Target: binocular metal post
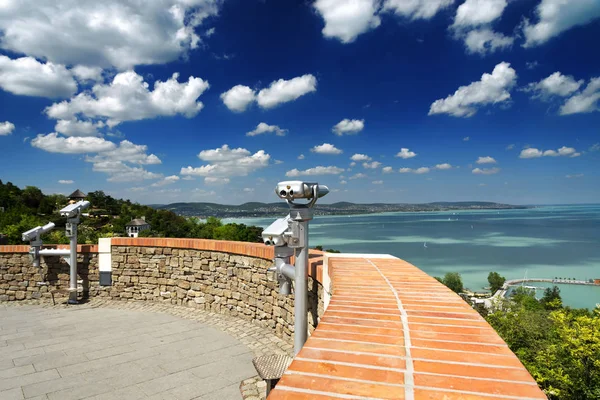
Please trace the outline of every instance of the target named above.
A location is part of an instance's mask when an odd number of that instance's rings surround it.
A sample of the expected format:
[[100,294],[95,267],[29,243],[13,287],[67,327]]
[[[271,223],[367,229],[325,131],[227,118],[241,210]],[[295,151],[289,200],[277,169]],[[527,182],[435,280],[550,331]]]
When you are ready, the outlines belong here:
[[[287,181],[278,183],[275,191],[278,196],[286,201],[290,208],[290,213],[287,217],[278,219],[263,231],[262,236],[265,244],[275,246],[275,254],[274,267],[269,269],[276,272],[279,285],[279,293],[283,295],[289,295],[291,290],[291,281],[294,280],[294,354],[299,353],[307,339],[308,285],[309,240],[308,236],[309,232],[308,224],[313,217],[312,209],[318,198],[325,196],[329,191],[328,187],[314,183],[308,183],[300,181]],[[302,204],[294,203],[298,199],[307,199],[309,203]],[[295,266],[290,265],[290,258],[293,253],[295,257]]]

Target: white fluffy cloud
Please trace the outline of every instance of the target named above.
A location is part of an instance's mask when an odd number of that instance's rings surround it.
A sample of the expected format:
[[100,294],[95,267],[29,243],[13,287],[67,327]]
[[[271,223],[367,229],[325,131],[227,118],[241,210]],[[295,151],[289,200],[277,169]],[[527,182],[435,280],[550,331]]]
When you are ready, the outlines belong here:
[[71,69],[71,71],[78,81],[83,82],[98,81],[102,81],[103,77],[102,76],[102,67],[91,67],[83,65],[77,65]]
[[454,4],[454,0],[386,0],[384,4],[384,10],[392,11],[401,16],[407,17],[413,20],[420,19],[430,19],[440,11]]
[[271,83],[269,87],[260,91],[257,96],[256,99],[260,107],[267,109],[275,107],[280,104],[296,100],[298,98],[306,94],[316,91],[317,80],[314,76],[310,74],[305,75],[288,80],[280,79]]
[[393,173],[393,167],[389,166],[385,166],[387,167],[382,168],[382,172],[386,174],[389,173]]
[[287,177],[309,176],[328,175],[338,175],[345,171],[344,169],[333,166],[319,166],[311,168],[304,170],[293,169],[285,173]]
[[84,137],[71,136],[66,138],[54,133],[39,135],[31,141],[31,146],[50,152],[68,154],[93,154],[85,157],[85,161],[93,163],[92,171],[105,173],[109,175],[108,182],[127,182],[148,179],[155,179],[162,178],[162,174],[150,172],[141,167],[131,167],[128,163],[147,165],[160,164],[161,160],[154,154],[147,155],[147,146],[135,144],[126,140],[120,142],[118,146],[114,143],[99,137],[88,136]]
[[57,133],[51,133],[46,135],[40,134],[30,142],[32,146],[49,152],[69,154],[77,154],[96,153],[113,150],[117,147],[115,144],[102,138],[92,137],[59,137]]
[[497,162],[494,158],[489,156],[484,156],[486,157],[478,157],[478,160],[475,162],[478,164],[496,164]]
[[400,168],[399,171],[401,173],[408,173],[423,174],[428,173],[430,172],[430,168],[426,167],[421,167],[416,169],[410,168]]
[[181,168],[180,175],[187,176],[201,176],[205,178],[205,183],[213,183],[218,182],[213,179],[206,179],[207,178],[227,178],[239,176],[246,176],[250,173],[269,165],[270,155],[263,150],[260,150],[253,154],[246,149],[242,148],[232,149],[226,144],[220,148],[201,151],[198,155],[199,159],[209,163],[196,168],[190,166]]
[[339,136],[356,134],[364,129],[364,120],[358,120],[354,119],[352,120],[348,119],[344,119],[338,123],[334,126],[332,130],[335,134]]
[[208,176],[210,177],[205,177],[204,182],[209,185],[224,185],[229,183],[230,181],[230,179],[229,178],[217,177],[212,177]]
[[407,159],[415,157],[417,155],[415,152],[411,151],[407,148],[401,148],[401,151],[396,154],[396,157]]
[[155,81],[154,90],[150,91],[148,83],[144,81],[143,77],[132,71],[118,73],[110,84],[96,84],[90,92],[83,92],[69,100],[54,104],[47,108],[46,112],[49,118],[71,120],[80,114],[90,118],[97,118],[106,121],[109,126],[114,126],[123,121],[129,121],[147,119],[162,116],[173,116],[179,114],[189,118],[195,116],[203,107],[203,103],[198,101],[198,97],[209,88],[209,84],[201,79],[190,76],[187,82],[182,83],[178,82],[179,73],[175,73],[167,81]]
[[528,148],[521,151],[519,158],[526,159],[533,158],[548,157],[556,157],[560,156],[573,158],[581,155],[581,153],[577,152],[575,148],[563,146],[556,150],[547,150],[543,151],[536,148]]
[[474,82],[466,86],[462,86],[453,94],[444,99],[436,100],[431,106],[429,115],[440,114],[448,114],[457,117],[468,117],[472,116],[477,112],[478,108],[485,105],[503,103],[507,101],[511,98],[510,91],[515,85],[517,76],[515,70],[511,68],[509,63],[503,62],[496,65],[491,74],[485,73],[482,76],[480,81]]
[[72,180],[59,180],[58,183],[61,184],[72,184],[75,182]]
[[305,157],[304,154],[300,154],[297,158],[298,160],[302,160],[306,158]]
[[117,161],[137,164],[146,165],[154,165],[163,163],[155,154],[147,154],[148,147],[145,145],[138,145],[126,140],[119,142],[119,146],[102,152],[95,156],[86,158],[86,161],[95,163],[104,162],[117,162]]
[[598,103],[600,99],[600,77],[596,77],[591,79],[586,88],[581,92],[574,95],[566,101],[564,105],[560,109],[560,115],[566,115],[580,113],[588,113],[600,110]]
[[530,158],[536,158],[541,157],[543,156],[543,152],[536,148],[528,148],[522,150],[519,156],[519,158],[525,158],[523,159]]
[[467,0],[457,8],[457,10],[453,25],[454,28],[463,27],[468,27],[477,26],[490,23],[499,18],[507,5],[507,0]]
[[15,127],[16,126],[12,123],[8,121],[4,121],[6,122],[0,122],[0,136],[4,136],[9,135],[14,131]]
[[270,133],[274,133],[278,136],[285,136],[288,130],[282,129],[278,126],[274,125],[269,125],[261,121],[254,130],[246,133],[246,136],[256,136],[262,134]]
[[380,167],[381,165],[381,163],[377,161],[373,161],[371,162],[365,162],[362,164],[365,169],[376,169]]
[[151,185],[153,187],[159,187],[169,185],[174,183],[180,180],[179,176],[175,175],[171,175],[166,177],[161,180],[156,182]]
[[573,76],[567,76],[563,75],[559,72],[555,72],[546,78],[541,80],[541,81],[528,84],[523,90],[527,92],[533,92],[533,98],[540,98],[546,100],[552,96],[558,96],[565,97],[577,91],[583,85],[584,80],[576,81]]
[[325,21],[325,26],[322,31],[324,37],[339,39],[343,43],[349,43],[354,41],[357,36],[379,26],[381,21],[377,14],[379,7],[379,0],[316,0],[313,6]]
[[313,6],[323,19],[325,23],[322,33],[324,37],[337,39],[344,43],[351,43],[361,34],[378,27],[381,23],[380,14],[387,12],[412,20],[423,19],[430,19],[440,11],[452,5],[455,0],[316,0]]
[[306,74],[289,80],[280,79],[271,83],[269,87],[261,90],[257,94],[254,90],[247,86],[241,85],[236,85],[229,90],[221,94],[221,98],[224,103],[231,111],[238,112],[242,112],[246,110],[250,104],[256,101],[261,108],[266,109],[270,109],[287,102],[293,101],[306,94],[316,91],[317,80],[312,74]]
[[324,154],[335,155],[342,154],[343,152],[342,150],[337,148],[333,145],[328,143],[323,143],[325,144],[315,146],[309,151],[320,154]]
[[361,179],[366,178],[367,176],[366,174],[362,173],[358,173],[354,175],[349,177],[350,180]]
[[358,154],[354,154],[350,159],[357,162],[366,161],[370,161],[371,159],[372,158],[364,154],[362,154],[356,153]]
[[[74,94],[77,90],[77,84],[73,78],[72,74],[62,65],[54,64],[50,62],[42,63],[31,57],[23,57],[14,60],[0,54],[0,88],[17,95],[21,95],[54,98],[65,98]],[[1,37],[1,28],[2,14],[0,9],[0,39]]]
[[67,136],[99,136],[98,128],[102,128],[104,125],[104,123],[100,121],[95,123],[90,121],[82,121],[75,119],[71,120],[59,120],[55,127],[55,131]]
[[511,47],[514,41],[513,37],[506,36],[502,33],[496,32],[488,28],[471,30],[462,37],[468,53],[477,53],[481,55],[488,53],[492,53],[499,50]]
[[68,65],[86,65],[106,68],[112,66],[124,70],[136,65],[161,64],[176,60],[190,50],[197,48],[201,40],[195,30],[208,17],[217,15],[221,0],[159,0],[147,2],[132,0],[60,0],[45,2],[33,0],[4,1],[0,9],[0,47],[6,50],[29,55],[56,63]]
[[148,171],[141,167],[132,167],[120,161],[102,161],[93,163],[93,171],[105,173],[109,175],[108,182],[136,182],[142,180],[149,180],[162,178],[162,174],[152,172]]
[[452,165],[448,163],[444,163],[440,164],[437,164],[434,168],[438,170],[447,170],[452,169]]
[[496,174],[499,172],[500,172],[500,168],[495,167],[493,168],[487,168],[480,169],[482,168],[476,168],[472,170],[472,173],[475,174],[487,175]]
[[537,22],[533,23],[526,19],[523,25],[523,32],[526,40],[523,47],[533,47],[544,43],[563,32],[577,26],[587,24],[600,17],[600,2],[597,0],[579,0],[575,1],[561,0],[542,0],[536,9],[536,18]]
[[245,111],[250,104],[255,101],[256,95],[254,91],[250,87],[242,85],[236,85],[229,90],[221,94],[220,97],[224,104],[232,111],[237,112],[241,112]]

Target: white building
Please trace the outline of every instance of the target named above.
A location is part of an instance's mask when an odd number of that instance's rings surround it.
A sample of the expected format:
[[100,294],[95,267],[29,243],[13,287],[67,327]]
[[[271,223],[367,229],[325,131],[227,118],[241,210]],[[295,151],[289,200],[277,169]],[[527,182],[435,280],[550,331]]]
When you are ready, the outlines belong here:
[[149,223],[145,221],[145,217],[143,217],[139,219],[134,219],[127,224],[126,227],[126,232],[128,237],[138,237],[139,232],[141,232],[145,230],[149,230],[151,227]]

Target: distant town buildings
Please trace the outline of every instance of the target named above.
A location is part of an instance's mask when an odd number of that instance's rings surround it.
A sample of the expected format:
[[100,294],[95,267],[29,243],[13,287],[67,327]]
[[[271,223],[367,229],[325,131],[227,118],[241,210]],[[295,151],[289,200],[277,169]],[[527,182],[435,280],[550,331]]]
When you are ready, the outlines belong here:
[[145,217],[142,217],[138,219],[134,219],[126,225],[126,232],[128,237],[136,238],[140,232],[151,229],[150,223],[146,222]]

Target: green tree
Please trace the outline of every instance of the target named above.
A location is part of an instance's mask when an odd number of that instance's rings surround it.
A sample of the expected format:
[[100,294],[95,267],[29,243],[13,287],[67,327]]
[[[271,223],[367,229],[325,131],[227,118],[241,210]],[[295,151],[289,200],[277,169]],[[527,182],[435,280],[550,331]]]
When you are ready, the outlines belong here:
[[543,296],[540,302],[543,307],[548,310],[556,310],[562,308],[562,299],[560,294],[560,290],[556,285],[551,288],[546,288],[544,292]]
[[462,279],[460,274],[456,272],[449,272],[445,274],[444,279],[436,278],[436,279],[445,285],[453,291],[457,293],[463,292],[464,290]]
[[502,276],[501,276],[496,272],[490,272],[487,278],[490,286],[491,293],[493,294],[497,291],[502,288],[506,280],[506,278]]

